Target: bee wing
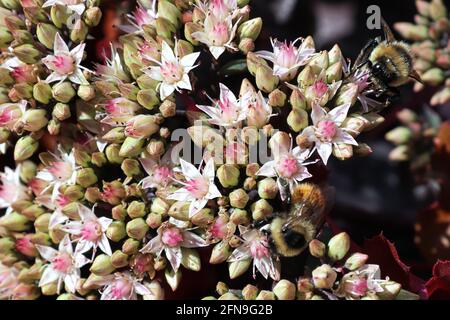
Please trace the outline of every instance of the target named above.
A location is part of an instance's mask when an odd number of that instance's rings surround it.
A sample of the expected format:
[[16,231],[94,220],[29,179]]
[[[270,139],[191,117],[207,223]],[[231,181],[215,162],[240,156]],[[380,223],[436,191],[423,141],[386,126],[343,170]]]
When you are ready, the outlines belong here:
[[355,61],[353,65],[352,71],[354,71],[360,68],[366,64],[369,60],[369,57],[374,48],[379,44],[381,39],[380,38],[376,38],[369,41],[363,48]]
[[389,26],[386,22],[383,17],[381,17],[381,21],[385,37],[385,38],[387,41],[388,42],[392,42],[396,41],[396,40],[392,31]]
[[324,199],[324,203],[316,203],[308,208],[306,203],[313,203],[310,200],[311,194],[307,195],[302,202],[299,207],[295,212],[295,214],[291,214],[286,221],[285,225],[290,226],[294,225],[302,219],[307,219],[314,225],[318,226],[320,228],[323,224],[325,220],[325,216],[329,213],[334,205],[335,201],[335,187],[326,186],[321,188]]

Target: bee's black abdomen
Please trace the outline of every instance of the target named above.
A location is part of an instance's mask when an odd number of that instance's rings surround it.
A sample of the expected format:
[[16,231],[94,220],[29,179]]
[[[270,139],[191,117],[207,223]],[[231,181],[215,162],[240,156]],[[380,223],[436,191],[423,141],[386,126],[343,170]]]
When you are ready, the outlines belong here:
[[301,248],[305,246],[306,245],[306,241],[304,236],[300,233],[296,232],[295,230],[289,229],[283,229],[282,231],[283,237],[288,245],[293,248]]

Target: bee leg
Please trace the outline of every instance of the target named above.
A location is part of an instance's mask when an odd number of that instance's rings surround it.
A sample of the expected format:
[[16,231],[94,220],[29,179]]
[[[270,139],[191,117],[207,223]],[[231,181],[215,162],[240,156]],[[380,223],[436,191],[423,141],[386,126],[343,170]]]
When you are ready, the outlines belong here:
[[378,38],[370,40],[363,48],[355,61],[354,66],[354,70],[361,68],[364,64],[370,63],[369,58],[371,53],[376,46],[381,42],[381,38],[378,37]]
[[274,218],[274,215],[272,215],[262,220],[256,221],[251,224],[251,228],[256,229],[258,229],[265,225],[269,224]]

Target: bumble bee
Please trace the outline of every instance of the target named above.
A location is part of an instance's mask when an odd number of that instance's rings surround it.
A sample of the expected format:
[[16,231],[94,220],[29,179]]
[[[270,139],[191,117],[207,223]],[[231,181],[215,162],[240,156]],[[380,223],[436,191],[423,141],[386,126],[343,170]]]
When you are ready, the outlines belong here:
[[278,255],[284,257],[293,257],[299,255],[317,235],[325,220],[325,215],[326,197],[320,188],[313,184],[307,183],[303,183],[296,186],[293,191],[291,198],[290,208],[285,212],[273,214],[266,222],[268,224],[261,229],[267,234],[271,250]]
[[399,94],[397,88],[405,84],[412,79],[421,82],[420,76],[413,68],[413,59],[409,47],[406,43],[396,40],[391,30],[385,21],[381,19],[384,32],[385,40],[378,37],[368,42],[359,55],[354,65],[353,72],[360,70],[369,72],[371,85],[368,93],[373,93],[378,98],[382,96],[386,96],[388,102]]

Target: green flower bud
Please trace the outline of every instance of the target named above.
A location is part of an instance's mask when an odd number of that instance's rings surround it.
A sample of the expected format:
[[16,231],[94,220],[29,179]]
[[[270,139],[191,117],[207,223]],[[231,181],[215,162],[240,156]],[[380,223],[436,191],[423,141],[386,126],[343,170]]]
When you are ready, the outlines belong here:
[[0,84],[3,86],[7,86],[11,85],[15,83],[15,80],[11,77],[10,72],[7,68],[1,67],[0,68]]
[[0,27],[0,48],[7,48],[14,39],[14,38],[10,31],[5,27]]
[[325,264],[321,266],[316,268],[312,273],[312,279],[315,287],[319,289],[330,289],[332,288],[337,277],[337,274],[329,265]]
[[53,50],[55,36],[58,31],[58,30],[54,25],[45,23],[38,23],[36,29],[36,34],[39,41],[41,43],[48,49]]
[[228,301],[235,300],[239,300],[239,298],[237,296],[230,292],[228,292],[224,294],[219,297],[218,300],[223,300]]
[[140,245],[140,241],[135,240],[135,239],[130,238],[126,240],[122,246],[122,252],[128,255],[132,255],[138,253],[138,252]]
[[213,146],[224,146],[224,140],[222,135],[218,133],[218,131],[209,127],[201,125],[196,125],[198,126],[193,126],[188,128],[187,130],[193,142],[198,146],[204,147]]
[[229,275],[230,279],[235,279],[240,276],[244,274],[249,268],[252,262],[252,259],[246,259],[237,261],[233,262],[230,262],[228,267],[229,271]]
[[225,241],[221,241],[215,245],[211,253],[211,256],[209,262],[211,264],[219,264],[224,262],[228,259],[232,252],[231,248],[227,242]]
[[342,62],[337,62],[329,67],[326,71],[326,82],[330,84],[336,81],[338,81],[342,79],[342,73],[343,69]]
[[92,27],[94,27],[98,25],[99,24],[102,17],[102,12],[99,7],[92,7],[88,9],[87,9],[85,13],[85,20],[84,20],[87,26]]
[[94,152],[92,155],[90,160],[92,164],[93,164],[98,167],[101,167],[105,165],[108,161],[105,154],[102,152]]
[[308,114],[305,110],[301,109],[293,109],[289,114],[287,118],[287,122],[291,129],[296,132],[300,132],[301,131],[308,126]]
[[71,117],[71,113],[69,105],[62,103],[57,103],[54,107],[52,112],[52,116],[61,121],[63,121]]
[[165,277],[167,282],[173,291],[176,291],[181,281],[182,274],[180,270],[179,269],[176,273],[174,270],[167,268],[165,271]]
[[277,196],[278,192],[278,186],[275,180],[271,178],[265,178],[258,183],[258,195],[263,199],[273,199]]
[[447,17],[447,9],[445,5],[442,1],[443,0],[432,0],[429,6],[429,13],[431,18],[435,21],[437,21],[443,18]]
[[394,24],[394,27],[397,32],[404,38],[414,41],[422,41],[427,39],[428,37],[428,29],[426,26],[422,25],[415,25],[411,23],[403,22],[399,22]]
[[380,284],[383,289],[383,291],[381,292],[377,292],[376,295],[382,300],[393,300],[397,297],[400,292],[402,285],[393,281],[388,281]]
[[130,218],[134,219],[135,218],[140,218],[144,217],[146,213],[145,210],[145,203],[138,201],[134,201],[130,203],[127,209],[127,212],[130,217]]
[[58,120],[54,119],[51,119],[48,124],[47,127],[47,131],[48,131],[50,135],[59,135],[60,133],[61,128],[61,124]]
[[240,39],[249,38],[255,41],[261,32],[263,20],[259,17],[247,21],[243,23],[239,26],[238,31],[237,30]]
[[48,233],[48,227],[51,215],[50,213],[45,213],[36,218],[36,219],[34,222],[34,226],[36,231],[39,232]]
[[22,210],[21,214],[30,220],[33,221],[38,217],[44,213],[45,213],[45,210],[41,207],[38,205],[34,204]]
[[177,201],[171,206],[169,210],[168,215],[176,219],[184,221],[189,221],[189,207],[190,203],[188,202]]
[[176,45],[175,49],[179,57],[183,57],[189,54],[193,53],[194,48],[193,48],[192,44],[185,40],[178,40],[176,44]]
[[300,73],[298,76],[297,81],[299,85],[301,88],[305,88],[310,86],[313,85],[316,80],[316,76],[311,66],[309,65],[307,65]]
[[275,300],[275,294],[273,292],[266,290],[261,290],[255,300]]
[[279,79],[278,77],[273,75],[273,70],[269,67],[262,65],[256,69],[256,84],[258,88],[259,89],[264,92],[269,93],[276,89],[279,83]]
[[429,85],[433,86],[437,86],[441,84],[444,81],[445,77],[443,70],[442,70],[438,68],[432,68],[424,73],[421,77],[423,82],[424,82]]
[[5,238],[0,238],[0,254],[6,254],[12,251],[15,247],[15,243],[13,239],[8,237],[3,237]]
[[345,268],[346,268],[352,271],[356,270],[360,268],[365,265],[369,257],[368,256],[368,255],[360,253],[355,253],[347,259],[345,263]]
[[33,90],[33,96],[37,101],[42,103],[47,105],[50,101],[52,97],[52,89],[48,83],[41,81],[38,82],[38,83],[34,85]]
[[272,290],[278,300],[295,300],[296,296],[296,288],[295,284],[287,280],[282,279],[278,282]]
[[[247,67],[250,73],[254,76],[256,76],[257,69],[261,66],[265,66],[270,69],[270,68],[265,60],[258,56],[254,53],[250,51],[247,55]],[[243,84],[244,84],[246,79],[244,79]],[[243,93],[241,89],[241,94]]]
[[326,245],[320,241],[316,239],[313,239],[309,244],[309,250],[312,256],[316,257],[317,258],[321,258],[325,255],[326,251]]
[[77,179],[76,177],[77,184],[81,185],[82,187],[86,188],[95,184],[98,180],[97,176],[95,174],[94,170],[91,168],[82,168],[84,169],[80,169],[77,173]]
[[4,143],[8,141],[9,138],[11,133],[7,128],[3,127],[1,128],[0,129],[0,143]]
[[30,206],[34,203],[28,200],[18,200],[11,204],[11,208],[15,211],[22,214],[22,210],[23,211],[29,207]]
[[90,154],[80,149],[75,149],[74,152],[75,163],[80,166],[86,167],[89,166],[89,165],[91,158]]
[[152,212],[147,216],[146,221],[146,223],[150,228],[155,229],[156,229],[161,226],[163,220],[163,216],[161,214]]
[[66,187],[68,188],[64,191],[64,195],[71,201],[78,201],[84,198],[84,190],[81,186],[77,185],[73,185],[73,186]]
[[112,215],[113,219],[123,221],[127,216],[127,212],[123,205],[121,204],[114,206],[112,210]]
[[142,240],[149,229],[148,225],[146,224],[144,219],[140,218],[135,218],[127,223],[126,228],[127,235],[132,238],[138,240]]
[[70,35],[70,37],[71,41],[76,42],[81,42],[85,40],[87,36],[89,30],[85,22],[80,19],[75,23],[75,24],[71,30]]
[[44,284],[46,285],[41,286],[41,291],[44,296],[52,296],[57,294],[58,287],[56,282],[51,282],[53,283]]
[[116,250],[111,257],[111,263],[113,267],[117,269],[122,268],[128,266],[128,255],[125,254],[119,250]]
[[53,98],[60,102],[67,103],[71,101],[72,99],[76,94],[75,90],[70,82],[61,82],[53,86],[52,91]]
[[35,152],[38,149],[39,143],[34,139],[30,136],[23,136],[17,141],[14,150],[14,160],[17,161],[23,161],[31,157]]
[[246,175],[249,177],[256,177],[257,172],[259,171],[260,167],[258,163],[251,163],[246,166]]
[[262,220],[269,216],[273,213],[273,209],[271,205],[265,199],[261,199],[252,204],[251,208],[252,212],[252,216],[254,220],[258,220],[256,221]]
[[164,143],[162,141],[158,140],[152,139],[147,146],[146,150],[151,157],[155,157],[156,158],[163,155],[165,151]]
[[404,145],[400,145],[393,149],[389,154],[389,159],[392,161],[408,161],[410,158],[410,151],[408,146]]
[[195,32],[200,32],[202,31],[202,27],[200,24],[192,22],[188,22],[185,24],[184,33],[185,37],[192,45],[197,46],[200,44],[199,42],[192,37],[192,34]]
[[46,126],[48,121],[46,115],[47,111],[43,109],[28,109],[25,113],[22,118],[23,124],[23,129],[32,132],[38,131],[42,129],[42,128]]
[[34,64],[38,62],[39,62],[42,57],[42,53],[31,44],[23,44],[13,49],[13,53],[18,59],[27,64]]
[[351,158],[352,156],[353,158],[353,147],[354,146],[340,143],[338,143],[334,146],[333,150],[333,154],[337,159],[342,160],[346,160]]
[[138,161],[134,159],[125,159],[122,164],[121,167],[122,170],[127,177],[132,177],[137,175],[140,174],[141,170],[140,169],[140,165]]
[[268,104],[273,107],[282,107],[285,105],[287,97],[285,93],[282,91],[278,89],[276,89],[270,93],[269,96]]
[[156,213],[163,215],[167,214],[169,210],[170,206],[165,201],[160,198],[155,198],[152,203],[150,211]]
[[218,282],[216,286],[216,291],[219,295],[223,295],[229,292],[229,287],[223,282]]
[[409,128],[405,127],[398,127],[386,133],[385,138],[386,140],[391,142],[396,145],[400,145],[408,143],[412,137],[412,132]]
[[159,110],[163,117],[168,118],[168,117],[172,117],[176,115],[176,103],[167,99],[163,101],[159,108]]
[[29,229],[29,221],[25,216],[20,214],[16,212],[13,212],[0,218],[0,227],[4,227],[6,229],[13,232],[21,232],[25,231]]
[[336,64],[337,63],[341,63],[343,57],[342,52],[339,46],[340,45],[335,44],[328,54],[329,61],[329,65],[331,66]]
[[359,143],[358,146],[353,146],[353,150],[355,155],[360,156],[362,157],[371,155],[373,152],[372,148],[368,145],[364,143]]
[[257,287],[249,284],[245,286],[242,291],[242,295],[245,301],[246,300],[255,300],[257,296],[259,291]]
[[254,40],[253,40],[250,38],[244,38],[240,40],[238,46],[239,50],[244,54],[246,54],[255,50],[255,45]]
[[101,254],[96,257],[91,266],[89,270],[91,272],[97,275],[101,276],[105,276],[113,272],[115,269],[111,262],[111,257],[105,254]]
[[143,147],[145,140],[139,138],[127,137],[123,143],[120,149],[119,154],[120,157],[129,157],[131,158],[139,156],[139,154],[143,151]]
[[235,166],[231,164],[223,164],[217,171],[217,176],[220,182],[223,187],[228,188],[233,187],[238,185],[240,173],[238,168]]
[[114,242],[118,242],[125,238],[127,234],[126,232],[125,223],[122,221],[113,221],[109,226],[106,231],[106,235],[110,240]]
[[124,127],[117,127],[112,129],[101,138],[107,142],[112,143],[122,144],[126,137],[124,131]]
[[348,252],[350,248],[350,238],[348,234],[344,232],[340,233],[340,234],[336,235],[332,238],[330,240],[328,243],[328,256],[335,261],[339,261],[339,260],[343,259]]
[[207,208],[203,208],[191,217],[191,221],[194,225],[199,226],[206,226],[210,224],[214,221],[214,213],[211,209]]
[[121,149],[119,145],[115,144],[111,144],[110,146],[109,144],[105,150],[105,153],[108,160],[111,164],[120,164],[123,162],[124,158],[122,155],[121,157],[119,153]]
[[245,208],[249,199],[249,197],[247,193],[242,189],[237,189],[233,191],[232,191],[229,196],[230,201],[230,205],[236,208],[240,208],[241,209]]
[[11,100],[15,101],[15,99],[13,98],[24,99],[31,99],[33,95],[33,87],[31,84],[27,83],[19,83],[15,84],[9,95],[11,99]]
[[249,215],[246,210],[238,209],[234,209],[231,215],[230,216],[230,220],[233,224],[238,225],[247,225],[249,222],[250,224],[250,219]]
[[181,263],[186,269],[198,272],[201,268],[201,262],[199,254],[195,249],[181,247],[182,254],[182,258]]
[[321,73],[323,69],[324,70],[328,69],[329,65],[329,58],[328,51],[324,50],[317,55],[309,62],[308,66],[310,66],[312,70],[313,73],[317,75]]
[[181,18],[181,13],[179,9],[172,3],[168,1],[164,0],[160,1],[158,1],[158,16],[167,20],[176,28],[178,28],[180,24]]
[[80,85],[77,91],[77,95],[83,100],[85,101],[89,101],[95,98],[95,90],[94,86],[90,85]]
[[156,29],[157,35],[167,41],[168,41],[169,45],[174,43],[170,40],[173,39],[173,34],[175,34],[177,30],[176,29],[174,25],[169,21],[166,19],[159,17],[155,20],[156,22]]
[[145,90],[140,90],[137,95],[137,100],[140,105],[149,110],[151,110],[155,108],[160,102],[158,95],[156,91],[152,89],[143,89]]
[[27,161],[22,162],[20,168],[20,179],[26,183],[29,183],[36,175],[37,171],[37,167],[35,163],[27,160]]

